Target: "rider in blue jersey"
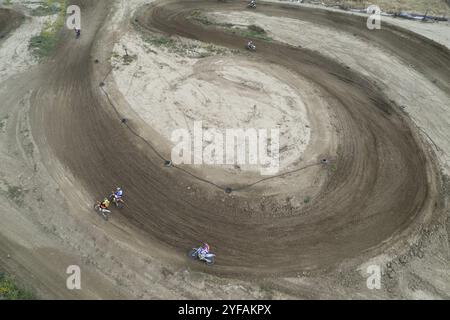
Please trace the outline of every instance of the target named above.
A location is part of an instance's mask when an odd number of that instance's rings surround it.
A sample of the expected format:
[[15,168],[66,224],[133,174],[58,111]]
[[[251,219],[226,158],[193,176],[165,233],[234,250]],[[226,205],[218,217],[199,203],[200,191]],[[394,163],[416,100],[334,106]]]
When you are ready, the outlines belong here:
[[123,196],[123,192],[122,188],[118,187],[117,186],[115,193],[114,191],[114,196],[116,200],[121,200],[122,196]]

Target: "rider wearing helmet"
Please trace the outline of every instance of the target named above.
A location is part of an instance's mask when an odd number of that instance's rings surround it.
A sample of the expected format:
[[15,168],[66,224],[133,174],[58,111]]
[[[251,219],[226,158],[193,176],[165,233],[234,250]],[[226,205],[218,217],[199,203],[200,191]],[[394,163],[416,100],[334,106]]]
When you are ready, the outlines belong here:
[[110,202],[106,197],[100,205],[101,209],[108,209],[108,208],[110,204]]
[[210,246],[206,243],[203,243],[202,247],[199,248],[198,253],[199,257],[204,257],[208,254],[210,250]]
[[120,200],[122,198],[123,194],[123,189],[122,191],[121,187],[117,187],[115,193],[114,191],[114,196],[116,200]]

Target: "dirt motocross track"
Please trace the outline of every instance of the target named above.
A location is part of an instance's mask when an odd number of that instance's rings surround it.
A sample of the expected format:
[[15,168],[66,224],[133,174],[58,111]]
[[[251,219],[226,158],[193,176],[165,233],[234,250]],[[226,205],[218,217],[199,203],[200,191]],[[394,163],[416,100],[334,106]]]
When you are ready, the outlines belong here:
[[[329,155],[336,170],[322,169],[330,171],[326,181],[309,205],[302,209],[278,216],[271,215],[271,208],[259,206],[263,183],[242,194],[236,192],[230,195],[175,168],[165,168],[162,160],[147,143],[133,133],[142,129],[132,118],[124,125],[120,120],[123,116],[114,110],[120,102],[109,99],[99,84],[109,73],[106,67],[95,63],[92,53],[108,12],[108,1],[71,1],[81,6],[86,21],[81,41],[63,40],[48,65],[42,70],[45,82],[32,98],[32,119],[33,133],[43,153],[55,154],[92,195],[101,195],[118,183],[126,190],[127,208],[114,218],[120,223],[132,225],[144,231],[149,242],[164,246],[176,256],[183,257],[189,247],[201,241],[209,241],[217,254],[216,267],[207,269],[195,263],[196,268],[219,274],[248,275],[290,274],[302,270],[327,269],[347,259],[374,255],[407,239],[416,226],[427,222],[433,214],[443,209],[440,199],[440,176],[432,154],[402,111],[385,97],[374,82],[315,52],[278,43],[258,41],[254,58],[261,63],[279,64],[316,84],[331,97],[337,124],[340,151],[338,155]],[[374,32],[365,29],[365,18],[304,8],[296,9],[276,4],[260,4],[258,13],[302,19],[340,29],[379,44],[414,66],[450,94],[450,54],[444,48],[404,30],[386,25],[382,30]],[[241,50],[246,39],[211,26],[207,27],[187,19],[193,10],[242,10],[243,1],[225,3],[214,1],[163,1],[150,5],[139,11],[136,21],[143,29],[191,38]],[[249,212],[249,208],[260,207],[259,211]]]
[[18,27],[20,25],[20,21],[24,18],[23,15],[15,11],[6,9],[0,9],[0,39],[1,39],[14,29]]

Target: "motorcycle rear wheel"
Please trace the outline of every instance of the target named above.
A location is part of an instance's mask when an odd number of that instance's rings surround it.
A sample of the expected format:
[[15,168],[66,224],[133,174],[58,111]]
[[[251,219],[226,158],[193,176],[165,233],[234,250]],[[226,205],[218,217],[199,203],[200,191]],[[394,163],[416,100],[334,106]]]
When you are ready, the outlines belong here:
[[124,203],[122,202],[117,202],[115,203],[117,208],[120,209],[124,208]]
[[95,204],[94,207],[94,209],[98,214],[102,216],[105,221],[108,221],[109,219],[109,218],[108,214],[102,211],[99,204]]
[[108,213],[102,212],[100,212],[100,213],[105,221],[108,221],[109,220],[109,216]]
[[215,257],[210,257],[212,258],[208,258],[212,261],[208,262],[206,260],[206,264],[209,266],[210,266],[214,265],[215,261]]

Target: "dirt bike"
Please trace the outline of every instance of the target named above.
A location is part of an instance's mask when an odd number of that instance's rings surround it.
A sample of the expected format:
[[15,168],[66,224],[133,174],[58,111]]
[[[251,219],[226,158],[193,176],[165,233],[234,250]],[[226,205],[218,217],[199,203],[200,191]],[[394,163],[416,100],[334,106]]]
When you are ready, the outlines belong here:
[[210,266],[214,264],[215,262],[215,254],[209,253],[202,253],[202,251],[203,251],[201,247],[197,248],[194,248],[189,251],[188,256],[193,259],[200,260],[198,261],[203,261],[208,265]]
[[125,203],[122,198],[117,198],[113,192],[109,197],[109,199],[118,209],[122,209],[124,207]]
[[109,210],[101,207],[101,203],[99,200],[94,206],[94,210],[101,214],[103,218],[107,221],[109,218],[109,214],[112,212]]
[[250,51],[256,51],[256,46],[252,43],[247,43],[246,45],[246,49]]
[[254,9],[256,9],[256,3],[252,2],[250,2],[249,4],[248,2],[247,8]]

